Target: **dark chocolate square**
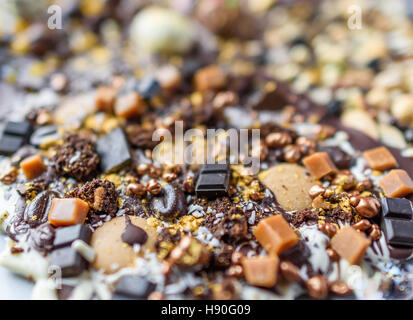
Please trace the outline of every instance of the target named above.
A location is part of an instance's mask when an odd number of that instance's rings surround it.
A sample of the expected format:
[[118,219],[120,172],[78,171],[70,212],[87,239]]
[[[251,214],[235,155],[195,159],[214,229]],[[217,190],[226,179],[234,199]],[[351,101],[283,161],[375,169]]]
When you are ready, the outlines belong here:
[[101,168],[104,173],[110,173],[115,172],[130,163],[132,157],[126,137],[122,129],[118,127],[98,140],[97,143],[97,151],[100,157],[101,163]]
[[30,135],[32,131],[32,127],[30,123],[28,121],[18,122],[8,121],[5,126],[4,133],[6,135],[10,135],[24,137],[22,138],[27,139]]
[[388,244],[398,246],[413,247],[413,221],[398,219],[383,219],[382,227]]
[[392,198],[381,198],[382,206],[383,218],[398,218],[403,219],[412,220],[413,214],[413,208],[411,203],[408,199]]
[[199,176],[196,188],[196,192],[198,196],[203,197],[212,198],[214,197],[225,196],[227,193],[229,185],[229,173],[203,173]]
[[92,233],[91,229],[87,226],[83,224],[80,224],[67,227],[59,228],[56,230],[55,237],[53,244],[54,248],[59,248],[70,245],[76,240],[80,239],[89,244],[91,239]]
[[227,165],[227,163],[225,164],[205,164],[201,169],[201,173],[216,173],[221,172],[228,173],[229,171],[229,162]]
[[82,256],[69,246],[70,247],[64,247],[53,251],[50,256],[50,265],[55,266],[60,268],[62,273],[62,277],[72,277],[80,275],[83,271],[87,269],[88,263]]
[[[115,295],[125,296],[136,299],[145,299],[156,289],[156,285],[144,278],[139,276],[127,275],[129,276],[124,276],[120,279],[116,285],[115,290]],[[121,297],[116,297],[119,298]]]
[[23,138],[19,136],[15,136],[3,135],[0,139],[0,155],[9,156],[16,152],[24,143],[24,138]]

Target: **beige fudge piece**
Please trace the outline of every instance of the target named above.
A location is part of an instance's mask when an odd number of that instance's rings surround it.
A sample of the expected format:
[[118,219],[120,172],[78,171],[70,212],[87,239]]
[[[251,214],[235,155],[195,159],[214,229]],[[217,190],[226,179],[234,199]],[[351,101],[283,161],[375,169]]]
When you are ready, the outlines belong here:
[[259,174],[259,178],[263,184],[269,188],[274,194],[278,203],[284,208],[289,211],[296,210],[302,210],[311,207],[312,200],[308,194],[311,187],[316,184],[316,181],[305,168],[296,164],[281,164],[272,167],[269,169]]
[[95,105],[97,110],[102,111],[108,113],[113,113],[113,107],[115,102],[116,96],[116,90],[110,87],[105,86],[101,86],[96,90]]
[[277,255],[291,248],[298,242],[298,238],[296,234],[285,219],[281,215],[278,215],[267,218],[260,221],[254,232],[255,236],[263,248],[271,255]]
[[245,258],[242,260],[242,264],[246,280],[250,284],[255,286],[266,287],[272,287],[276,284],[277,280],[278,272],[279,260],[278,256],[270,256],[268,257],[263,257]]
[[227,83],[227,78],[224,72],[217,66],[212,65],[199,70],[194,77],[194,83],[196,90],[200,91],[217,90],[222,89]]
[[334,249],[341,257],[345,259],[351,264],[359,264],[361,261],[367,249],[370,245],[370,240],[365,237],[362,233],[349,226],[345,226],[341,228],[331,240],[330,244],[332,249]]
[[39,176],[45,171],[46,171],[46,167],[43,162],[42,157],[39,155],[34,155],[27,158],[20,163],[20,166],[27,179],[33,179]]
[[373,170],[378,170],[383,171],[389,169],[395,168],[397,165],[397,161],[387,148],[383,146],[384,147],[380,147],[368,150],[363,153],[363,157],[365,158],[369,165]]
[[73,198],[59,199],[56,198],[52,200],[52,204],[49,212],[48,219],[49,223],[55,226],[65,226],[77,224],[83,224],[89,211],[89,204],[82,200],[77,198]]
[[[93,264],[94,269],[103,269],[106,274],[113,273],[122,268],[133,266],[137,255],[134,251],[133,247],[122,241],[122,234],[124,233],[126,224],[125,221],[125,217],[121,216],[122,217],[117,217],[105,223],[101,226],[92,234],[91,245],[96,250],[96,258]],[[146,232],[148,237],[146,241],[142,246],[139,255],[142,255],[146,250],[153,251],[154,249],[157,234],[154,228],[148,225],[145,219],[133,216],[130,215],[131,223],[141,228]]]
[[303,159],[303,162],[315,179],[319,179],[327,175],[337,172],[337,169],[330,157],[326,152],[317,152]]
[[143,98],[136,92],[130,92],[130,93],[123,95],[117,99],[115,106],[115,114],[120,117],[128,119],[140,116],[145,112],[147,106]]
[[379,184],[383,191],[386,196],[391,197],[402,197],[407,195],[413,192],[413,181],[405,170],[397,169],[390,171],[385,177],[380,180]]

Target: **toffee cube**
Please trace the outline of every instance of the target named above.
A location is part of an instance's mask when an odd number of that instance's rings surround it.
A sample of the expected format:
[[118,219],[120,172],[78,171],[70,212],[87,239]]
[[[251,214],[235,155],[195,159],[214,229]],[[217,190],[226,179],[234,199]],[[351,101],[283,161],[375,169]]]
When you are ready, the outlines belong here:
[[287,250],[293,247],[298,242],[298,238],[296,234],[285,219],[280,215],[277,215],[261,220],[255,230],[254,233],[255,236],[264,249],[271,255],[273,254],[278,255]]
[[274,286],[276,284],[278,275],[279,260],[278,256],[269,256],[267,257],[262,257],[246,258],[242,259],[242,264],[246,280],[251,285],[269,288]]
[[394,197],[396,198],[405,196],[413,192],[413,181],[405,170],[398,169],[394,169],[389,172],[385,177],[380,180],[379,185],[383,190],[384,194],[388,197]]
[[96,90],[95,105],[97,110],[102,111],[108,113],[113,113],[113,108],[115,103],[116,97],[116,90],[113,88],[106,86],[101,86]]
[[364,256],[367,249],[370,245],[370,240],[366,238],[363,234],[353,228],[349,226],[344,226],[337,232],[331,240],[330,244],[332,249],[334,249],[341,257],[345,259],[351,264],[359,264]]
[[27,179],[33,179],[39,176],[45,171],[46,171],[46,167],[43,162],[42,157],[38,154],[25,158],[20,164],[20,166]]
[[116,102],[114,107],[114,111],[116,115],[122,118],[129,119],[137,117],[141,115],[146,109],[146,104],[144,99],[136,92],[131,92],[126,94],[119,97]]
[[303,159],[303,163],[314,177],[315,179],[319,179],[327,175],[337,172],[337,169],[334,163],[326,152],[317,152]]
[[217,90],[221,89],[225,86],[227,82],[227,78],[225,74],[219,67],[215,65],[211,65],[201,69],[195,74],[194,79],[194,83],[196,90],[200,91]]
[[84,222],[89,211],[89,204],[82,200],[77,198],[73,198],[59,199],[53,199],[48,218],[50,224],[54,226],[65,226],[84,223]]
[[386,147],[382,146],[384,147],[380,147],[368,150],[363,153],[363,156],[373,170],[378,170],[382,171],[394,168],[398,165],[396,160],[389,150]]

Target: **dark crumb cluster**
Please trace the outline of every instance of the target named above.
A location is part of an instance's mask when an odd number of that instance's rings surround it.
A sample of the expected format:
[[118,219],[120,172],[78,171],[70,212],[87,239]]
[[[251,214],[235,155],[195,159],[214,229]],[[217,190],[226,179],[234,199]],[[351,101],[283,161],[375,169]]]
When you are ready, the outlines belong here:
[[74,189],[66,194],[66,198],[80,198],[88,203],[92,212],[99,215],[104,214],[114,216],[118,210],[118,194],[116,190],[115,186],[112,182],[105,180],[101,180],[95,179],[95,180],[88,182],[81,186]]
[[57,173],[62,176],[72,177],[80,181],[85,181],[94,177],[97,175],[99,163],[99,156],[96,151],[95,144],[88,139],[77,134],[67,133],[64,138],[63,144],[57,147],[55,156],[52,159]]

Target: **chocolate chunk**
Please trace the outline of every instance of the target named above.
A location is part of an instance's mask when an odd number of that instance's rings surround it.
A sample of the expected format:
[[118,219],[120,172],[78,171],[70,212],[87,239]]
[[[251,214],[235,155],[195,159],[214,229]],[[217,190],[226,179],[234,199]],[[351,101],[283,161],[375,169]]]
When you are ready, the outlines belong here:
[[5,135],[18,136],[24,138],[24,140],[28,140],[27,139],[30,135],[32,130],[32,126],[31,125],[28,121],[18,122],[8,121],[5,126],[4,133]]
[[115,289],[115,294],[132,298],[137,299],[146,299],[149,295],[151,293],[155,290],[156,286],[155,284],[142,277],[129,275],[127,276],[123,276],[117,283]]
[[383,218],[397,218],[409,220],[413,219],[413,211],[412,204],[409,200],[405,199],[393,198],[381,198],[382,206]]
[[337,147],[321,147],[318,149],[322,152],[326,152],[330,157],[336,166],[340,169],[348,169],[352,164],[352,158],[339,148]]
[[196,188],[196,193],[198,197],[214,198],[223,196],[227,195],[229,185],[230,175],[229,165],[227,164],[224,165],[220,164],[207,164],[202,167],[197,183]]
[[83,271],[87,269],[88,265],[87,261],[78,253],[74,249],[69,246],[55,250],[51,253],[50,258],[50,265],[55,266],[60,268],[62,273],[62,277],[72,277],[80,275]]
[[53,141],[61,138],[61,136],[58,132],[58,130],[57,126],[53,125],[48,125],[50,126],[43,126],[34,131],[30,138],[30,144],[37,147],[50,141]]
[[32,246],[37,250],[41,252],[48,252],[52,250],[53,246],[53,241],[55,237],[55,231],[53,227],[53,226],[48,223],[44,223],[32,231],[30,238]]
[[72,294],[75,287],[71,285],[63,284],[62,284],[60,289],[58,289],[56,290],[58,295],[59,300],[66,300],[70,298],[71,294]]
[[59,228],[56,230],[56,234],[53,242],[53,246],[55,249],[58,248],[69,246],[76,240],[82,240],[89,245],[91,239],[92,233],[91,229],[87,225],[81,224],[77,224],[79,225],[75,225],[67,227]]
[[129,244],[130,245],[138,244],[142,245],[143,244],[147,241],[148,237],[147,233],[141,228],[137,226],[134,225],[131,221],[130,217],[126,215],[125,218],[125,222],[126,226],[124,231],[122,235],[121,236],[122,241]]
[[76,134],[69,133],[64,136],[64,143],[56,148],[56,153],[53,159],[56,172],[62,176],[67,176],[72,177],[80,181],[84,181],[94,177],[97,173],[99,162],[99,157],[96,151],[95,144],[88,139]]
[[49,191],[43,191],[35,197],[35,198],[26,209],[24,213],[24,220],[29,226],[34,227],[44,223],[47,221],[50,208],[52,200],[55,196],[54,194]]
[[159,94],[161,90],[161,87],[158,81],[153,77],[144,77],[146,78],[142,79],[138,86],[138,91],[144,100],[149,99]]
[[409,220],[399,219],[384,219],[382,225],[383,230],[388,244],[395,246],[402,246],[413,247],[413,221]]
[[185,196],[181,188],[171,184],[166,184],[168,185],[163,186],[160,194],[152,197],[151,202],[151,209],[156,215],[162,219],[171,219],[176,217],[182,215],[186,214],[187,209]]
[[101,158],[101,168],[104,173],[108,173],[115,172],[130,163],[132,156],[128,144],[126,137],[122,129],[118,127],[98,140],[97,145],[97,151]]
[[24,138],[23,138],[19,136],[15,136],[3,135],[0,139],[0,155],[9,156],[10,156],[18,150],[24,143]]
[[411,202],[407,199],[389,198],[382,198],[382,205],[383,214],[382,223],[382,227],[388,244],[393,245],[391,246],[413,247],[413,210]]
[[308,263],[308,259],[311,255],[311,252],[307,245],[305,241],[300,240],[295,246],[291,248],[284,252],[279,256],[282,261],[288,261],[301,268],[303,265]]

